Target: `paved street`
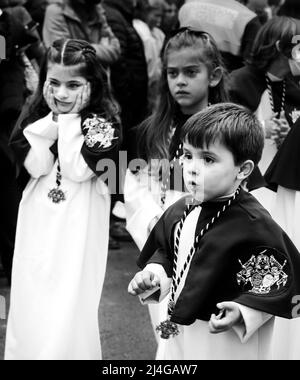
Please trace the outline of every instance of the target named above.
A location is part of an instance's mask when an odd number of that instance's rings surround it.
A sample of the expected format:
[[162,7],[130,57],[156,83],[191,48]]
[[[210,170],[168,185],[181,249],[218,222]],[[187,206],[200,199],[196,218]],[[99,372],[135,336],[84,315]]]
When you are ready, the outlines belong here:
[[[142,306],[136,298],[132,297],[127,294],[127,287],[130,280],[136,269],[135,261],[139,252],[132,243],[122,243],[122,249],[118,251],[110,251],[109,256],[107,272],[99,313],[103,358],[109,360],[150,360],[155,358],[155,341],[151,326],[147,308]],[[0,320],[0,358],[3,360],[5,328],[5,321]],[[4,296],[8,298],[8,289],[5,285],[4,279],[0,279],[0,296]]]

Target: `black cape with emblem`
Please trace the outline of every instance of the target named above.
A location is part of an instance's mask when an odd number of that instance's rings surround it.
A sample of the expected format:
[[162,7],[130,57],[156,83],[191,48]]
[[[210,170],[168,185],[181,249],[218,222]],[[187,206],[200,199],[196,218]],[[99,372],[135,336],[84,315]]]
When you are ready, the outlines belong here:
[[[192,260],[184,287],[179,297],[171,320],[182,325],[191,325],[196,319],[208,321],[213,313],[217,312],[215,304],[225,301],[233,301],[257,310],[285,318],[292,318],[293,297],[300,293],[300,254],[286,234],[273,220],[268,213],[252,195],[242,190],[232,204],[203,236],[199,243],[198,249]],[[174,252],[174,228],[181,218],[186,207],[187,198],[183,198],[167,210],[151,233],[138,260],[138,264],[142,269],[149,263],[157,263],[163,266],[168,276],[172,276]],[[202,210],[197,223],[196,234],[199,234],[201,230],[224,205],[224,202],[204,202],[202,206]]]

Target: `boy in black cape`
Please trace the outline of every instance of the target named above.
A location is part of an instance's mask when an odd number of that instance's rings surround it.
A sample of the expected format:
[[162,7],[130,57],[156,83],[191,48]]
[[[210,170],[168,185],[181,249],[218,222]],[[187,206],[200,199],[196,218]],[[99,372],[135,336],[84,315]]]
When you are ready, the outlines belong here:
[[157,328],[163,339],[158,351],[158,359],[180,360],[219,359],[269,359],[274,317],[295,318],[295,300],[300,291],[300,255],[290,239],[252,195],[243,190],[242,186],[260,160],[264,143],[264,134],[260,124],[254,115],[243,107],[228,103],[212,106],[189,119],[183,128],[182,139],[184,145],[183,168],[185,185],[193,197],[185,197],[167,210],[152,232],[138,260],[138,265],[144,270],[136,275],[129,285],[129,294],[138,295],[144,300],[159,286],[158,291],[148,298],[160,300],[168,294],[170,299],[167,319]]

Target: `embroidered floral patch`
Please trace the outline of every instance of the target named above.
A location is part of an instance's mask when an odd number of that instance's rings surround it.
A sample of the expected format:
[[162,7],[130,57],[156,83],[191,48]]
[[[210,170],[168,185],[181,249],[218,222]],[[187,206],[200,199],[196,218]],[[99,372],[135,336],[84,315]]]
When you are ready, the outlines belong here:
[[277,288],[277,290],[285,286],[288,280],[288,275],[283,270],[287,263],[286,259],[283,264],[280,264],[278,260],[274,257],[275,250],[270,250],[266,249],[257,255],[253,254],[251,258],[244,264],[239,260],[242,267],[242,269],[237,275],[237,283],[246,287],[249,293],[258,294],[269,294],[273,288]]
[[98,147],[103,149],[111,147],[113,141],[119,138],[114,136],[115,130],[112,123],[108,122],[105,119],[98,117],[95,113],[92,118],[88,118],[84,121],[83,126],[87,132],[85,136],[85,141],[86,145],[90,148],[94,148],[98,143]]

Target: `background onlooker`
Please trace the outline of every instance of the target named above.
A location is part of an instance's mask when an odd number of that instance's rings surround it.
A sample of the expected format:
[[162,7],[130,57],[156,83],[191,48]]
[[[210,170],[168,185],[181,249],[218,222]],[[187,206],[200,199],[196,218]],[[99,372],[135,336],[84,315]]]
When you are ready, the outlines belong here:
[[135,17],[133,25],[143,42],[148,71],[148,109],[151,114],[157,102],[158,87],[161,75],[162,68],[161,67],[161,54],[165,39],[165,35],[160,28],[164,12],[165,6],[164,0],[138,0],[136,10]]
[[129,155],[135,157],[136,148],[136,144],[134,139],[128,137],[129,130],[138,125],[147,116],[147,102],[148,82],[147,65],[142,41],[133,26],[134,13],[135,13],[136,0],[105,0],[103,4],[106,12],[107,20],[114,33],[119,40],[121,45],[121,59],[111,66],[111,78],[115,96],[121,107],[121,117],[123,128],[123,133],[124,139],[123,148],[129,151]]
[[49,47],[54,41],[63,38],[68,39],[79,39],[87,41],[96,49],[97,53],[103,64],[111,64],[119,59],[120,53],[120,45],[118,40],[113,33],[107,22],[103,8],[101,4],[101,0],[56,0],[52,0],[53,4],[48,5],[46,12],[43,30],[43,38],[46,46]]
[[44,52],[35,24],[26,10],[21,4],[25,3],[21,0],[0,0],[0,8],[3,12],[0,18],[0,33],[6,40],[6,60],[0,61],[0,169],[1,173],[0,200],[0,254],[6,276],[10,282],[18,206],[21,195],[21,190],[16,180],[16,176],[13,155],[8,145],[10,135],[19,116],[26,99],[30,94],[33,89],[28,87],[30,80],[24,61],[25,58],[28,65],[31,59],[39,62]]
[[176,0],[165,0],[165,6],[163,18],[161,25],[161,28],[165,34],[168,39],[170,35],[171,35],[173,31],[177,29],[179,25],[178,14],[178,1]]
[[269,17],[269,15],[267,12],[268,4],[268,0],[243,0],[245,1],[240,1],[251,10],[256,13],[261,23],[262,24],[263,24],[268,21]]
[[253,43],[261,24],[257,15],[245,6],[237,1],[233,0],[187,0],[186,4],[179,10],[179,19],[181,27],[190,26],[210,33],[216,41],[225,61],[226,66],[229,71],[242,67],[246,59],[250,57]]
[[26,2],[24,5],[27,10],[33,19],[34,21],[38,23],[38,30],[41,36],[42,36],[42,34],[44,19],[47,6],[49,2],[49,0],[26,0]]

